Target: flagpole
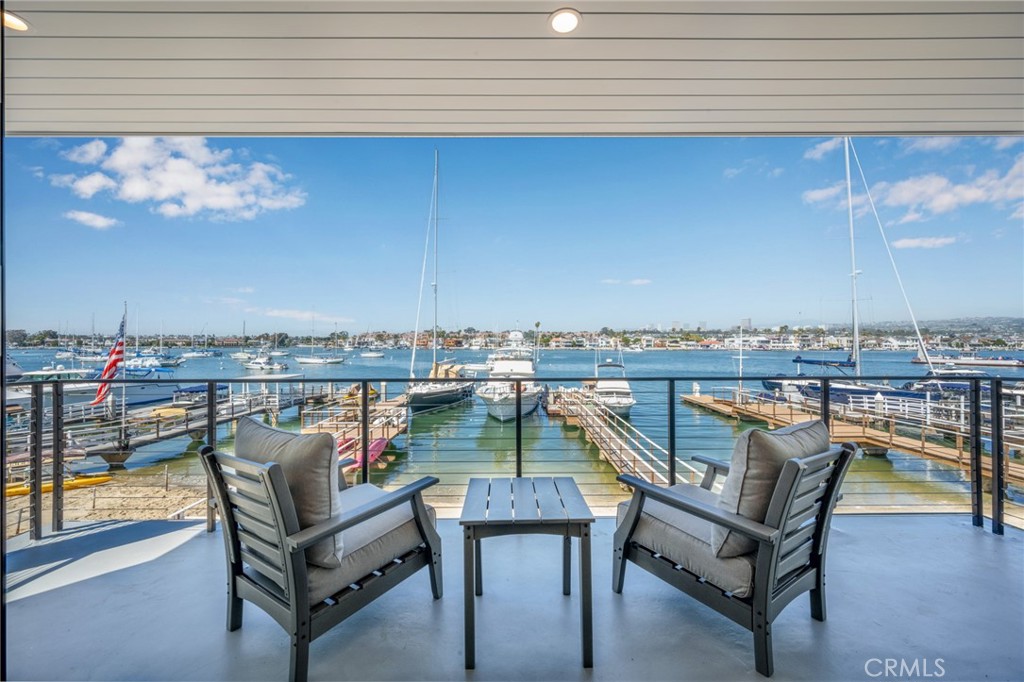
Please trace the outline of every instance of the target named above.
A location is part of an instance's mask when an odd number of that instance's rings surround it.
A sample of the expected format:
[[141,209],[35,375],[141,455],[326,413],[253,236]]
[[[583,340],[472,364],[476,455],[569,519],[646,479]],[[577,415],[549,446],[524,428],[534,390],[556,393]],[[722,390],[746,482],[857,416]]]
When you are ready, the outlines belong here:
[[[126,384],[122,381],[121,385],[122,391],[122,437],[125,447],[127,443],[127,422],[126,407],[127,403],[126,398]],[[127,300],[124,301],[123,323],[126,330],[127,326]],[[120,371],[122,380],[127,377],[124,361],[122,361]]]

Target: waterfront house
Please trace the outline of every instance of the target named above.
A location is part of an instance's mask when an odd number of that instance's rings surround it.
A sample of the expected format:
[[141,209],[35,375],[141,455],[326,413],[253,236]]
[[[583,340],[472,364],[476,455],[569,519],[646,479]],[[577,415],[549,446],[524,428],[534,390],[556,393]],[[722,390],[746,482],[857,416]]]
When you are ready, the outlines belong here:
[[[558,36],[546,22],[563,1],[358,0],[121,0],[9,0],[4,7],[27,21],[27,30],[4,29],[4,133],[31,136],[198,135],[364,136],[1021,135],[1024,131],[1024,3],[1014,0],[796,2],[789,0],[581,0],[578,33]],[[412,580],[313,645],[310,679],[756,680],[746,633],[654,580],[634,574],[621,597],[610,591],[611,516],[606,511],[595,526],[595,668],[580,669],[575,601],[561,598],[556,577],[560,556],[556,546],[513,537],[493,551],[517,560],[488,565],[489,594],[480,601],[477,672],[463,670],[460,529],[452,517],[439,522],[447,554],[447,595],[437,603],[422,600],[427,583]],[[6,541],[3,679],[279,680],[285,673],[287,641],[275,624],[253,610],[239,633],[224,631],[222,542],[194,521],[106,522]],[[1023,534],[1012,526],[998,536],[962,513],[922,515],[848,515],[837,520],[832,537],[828,623],[815,623],[795,604],[775,627],[776,679],[830,680],[916,678],[1011,680],[1022,677]]]

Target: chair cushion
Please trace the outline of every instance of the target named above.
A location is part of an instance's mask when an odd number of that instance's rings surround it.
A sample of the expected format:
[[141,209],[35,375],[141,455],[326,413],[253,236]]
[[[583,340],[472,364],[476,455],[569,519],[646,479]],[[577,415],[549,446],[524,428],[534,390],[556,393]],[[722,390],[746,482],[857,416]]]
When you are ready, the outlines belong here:
[[[281,466],[295,506],[300,528],[304,529],[326,520],[341,509],[338,494],[337,450],[333,437],[326,433],[302,435],[271,427],[252,417],[243,417],[238,423],[234,448],[236,456],[260,463],[275,462]],[[307,563],[326,568],[337,568],[340,564],[338,557],[343,551],[343,539],[337,535],[320,542],[306,550]]]
[[[738,440],[732,454],[730,471],[724,483],[718,502],[719,507],[763,524],[780,474],[786,460],[795,457],[804,457],[824,452],[829,449],[829,433],[823,421],[815,420],[796,424],[773,431],[754,429],[746,431]],[[711,543],[716,555],[723,558],[738,556],[754,551],[757,546],[756,541],[719,526],[714,526]]]
[[[714,524],[654,500],[647,500],[632,538],[638,544],[660,554],[694,574],[700,576],[721,589],[741,598],[750,596],[753,590],[754,554],[722,559],[716,556],[710,543],[711,535]],[[718,495],[692,484],[680,484],[667,489],[711,506],[717,503]],[[621,525],[630,502],[620,503],[617,512],[618,523]]]
[[[410,504],[404,503],[342,532],[345,553],[338,555],[338,567],[329,569],[310,566],[308,573],[310,604],[314,605],[421,544],[423,539],[413,518]],[[360,484],[342,491],[340,495],[342,512],[346,512],[388,494],[372,484]],[[436,515],[432,506],[425,505],[431,525],[436,525]]]

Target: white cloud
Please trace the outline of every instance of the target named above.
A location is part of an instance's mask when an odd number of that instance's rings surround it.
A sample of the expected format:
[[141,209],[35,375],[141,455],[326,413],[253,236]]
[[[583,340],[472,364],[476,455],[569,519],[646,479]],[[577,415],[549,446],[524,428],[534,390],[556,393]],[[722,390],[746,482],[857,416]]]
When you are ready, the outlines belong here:
[[229,163],[234,150],[212,148],[202,137],[130,137],[121,139],[109,152],[105,143],[99,139],[71,150],[64,155],[77,163],[98,165],[105,173],[98,170],[82,177],[74,175],[52,175],[51,182],[57,186],[70,187],[79,197],[90,198],[99,191],[110,190],[118,200],[132,203],[149,203],[152,211],[168,218],[201,216],[213,220],[250,220],[264,212],[297,208],[306,202],[306,194],[300,189],[287,185],[292,178],[275,165],[261,162]]
[[998,205],[1015,204],[1024,198],[1024,155],[1020,155],[1010,169],[1003,175],[992,169],[966,183],[956,183],[945,177],[934,173],[910,178],[893,184],[881,183],[875,188],[876,196],[882,196],[881,203],[887,206],[908,208],[908,214],[941,214],[950,212],[971,204],[988,203]]
[[921,248],[926,249],[930,249],[941,248],[957,242],[957,238],[953,237],[921,237],[919,238],[905,238],[896,240],[891,243],[893,247],[899,249]]
[[94,164],[99,162],[107,151],[107,144],[101,140],[94,140],[88,143],[74,147],[62,153],[63,157],[75,163],[86,164]]
[[653,280],[642,278],[636,278],[629,281],[628,284],[632,286],[642,286],[651,284]]
[[843,137],[835,137],[820,143],[808,150],[804,154],[804,158],[812,160],[820,160],[830,152],[838,148],[843,142]]
[[910,152],[922,152],[945,151],[959,146],[961,139],[953,136],[933,136],[929,137],[909,138],[902,141],[904,150]]
[[79,197],[88,199],[100,191],[116,188],[117,184],[116,182],[101,172],[95,172],[83,177],[75,179],[71,186],[73,192]]
[[921,213],[912,210],[905,215],[895,224],[905,224],[913,222],[917,222],[924,219],[924,215]]
[[739,168],[727,168],[723,171],[723,175],[726,179],[730,179],[742,173],[743,169]]
[[240,294],[251,294],[256,292],[255,288],[250,286],[242,286],[244,287],[239,287],[231,289],[230,291]]
[[777,167],[768,172],[768,178],[775,178],[779,177],[784,173],[784,169],[781,167]]
[[63,213],[64,217],[75,221],[92,228],[99,230],[105,230],[117,224],[117,220],[89,212],[83,211],[74,210]]
[[832,200],[836,198],[845,190],[846,186],[845,181],[841,181],[827,187],[813,190],[807,190],[801,194],[803,202],[808,204],[819,203]]
[[1004,150],[1024,141],[1024,136],[1003,136],[994,138],[994,146],[996,150]]

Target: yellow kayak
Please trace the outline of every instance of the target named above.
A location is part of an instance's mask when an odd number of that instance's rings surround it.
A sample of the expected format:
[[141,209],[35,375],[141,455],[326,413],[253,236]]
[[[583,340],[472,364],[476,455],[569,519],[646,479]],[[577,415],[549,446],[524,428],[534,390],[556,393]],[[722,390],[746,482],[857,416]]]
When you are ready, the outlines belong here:
[[[74,478],[67,478],[64,482],[64,489],[66,490],[89,487],[106,483],[114,478],[108,474],[96,474],[94,475],[81,475]],[[26,495],[30,493],[30,488],[27,482],[22,483],[13,483],[5,485],[5,497]],[[48,493],[52,492],[53,484],[52,480],[43,482],[42,487],[42,493]]]

